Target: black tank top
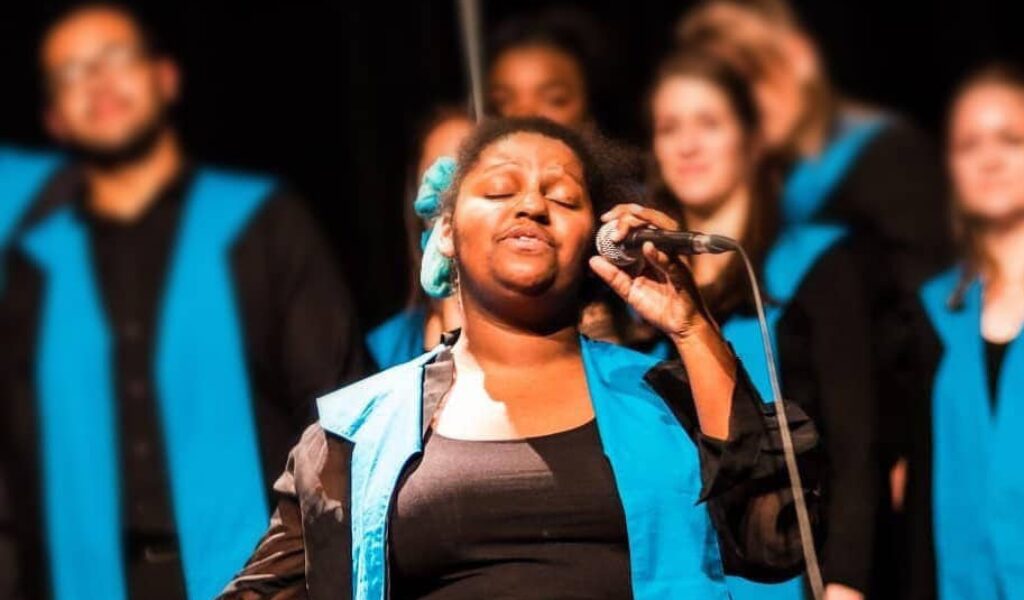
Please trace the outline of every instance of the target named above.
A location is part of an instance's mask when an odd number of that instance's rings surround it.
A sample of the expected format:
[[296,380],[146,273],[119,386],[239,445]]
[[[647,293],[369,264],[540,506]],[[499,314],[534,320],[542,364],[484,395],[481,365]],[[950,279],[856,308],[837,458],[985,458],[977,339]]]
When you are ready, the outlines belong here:
[[392,598],[469,599],[514,598],[518,599],[631,598],[630,573],[625,518],[609,463],[605,459],[595,423],[591,422],[566,432],[514,441],[460,441],[429,433],[421,460],[408,469],[399,486],[389,525]]

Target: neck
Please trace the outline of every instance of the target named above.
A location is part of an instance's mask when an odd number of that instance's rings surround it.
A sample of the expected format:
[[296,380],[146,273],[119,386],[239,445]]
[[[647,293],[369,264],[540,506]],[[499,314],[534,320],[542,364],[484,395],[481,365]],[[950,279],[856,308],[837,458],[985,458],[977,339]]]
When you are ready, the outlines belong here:
[[453,351],[461,367],[472,366],[485,370],[490,367],[511,368],[535,368],[551,364],[556,361],[578,357],[580,351],[577,326],[573,323],[551,331],[539,332],[515,326],[490,314],[482,308],[471,303],[462,302],[462,333]]
[[85,175],[90,197],[90,208],[96,213],[116,220],[130,221],[141,215],[157,197],[160,190],[179,173],[182,161],[181,151],[174,133],[168,130],[160,134],[152,150],[142,158],[110,169],[101,169],[86,166]]
[[982,274],[987,284],[1003,285],[1024,286],[1024,215],[1010,223],[988,227],[979,237],[978,241],[981,252],[984,257],[981,267]]
[[[714,208],[705,211],[684,209],[684,217],[687,229],[728,236],[738,240],[742,240],[750,213],[751,189],[744,185],[737,188],[720,202],[714,203]],[[728,254],[716,255],[708,254],[693,256],[691,262],[697,284],[703,286],[713,282],[721,271],[728,263]]]

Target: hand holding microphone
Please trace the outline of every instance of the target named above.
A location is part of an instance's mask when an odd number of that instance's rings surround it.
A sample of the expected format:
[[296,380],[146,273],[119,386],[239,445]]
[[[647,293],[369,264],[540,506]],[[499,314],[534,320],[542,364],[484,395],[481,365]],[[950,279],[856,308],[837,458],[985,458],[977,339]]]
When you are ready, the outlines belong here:
[[731,249],[732,240],[718,236],[679,231],[679,225],[664,213],[634,204],[624,204],[616,207],[602,216],[603,225],[597,234],[596,243],[600,256],[593,257],[590,262],[591,268],[646,321],[661,330],[677,343],[688,336],[695,328],[711,321],[689,267],[679,256],[707,252],[721,252]]

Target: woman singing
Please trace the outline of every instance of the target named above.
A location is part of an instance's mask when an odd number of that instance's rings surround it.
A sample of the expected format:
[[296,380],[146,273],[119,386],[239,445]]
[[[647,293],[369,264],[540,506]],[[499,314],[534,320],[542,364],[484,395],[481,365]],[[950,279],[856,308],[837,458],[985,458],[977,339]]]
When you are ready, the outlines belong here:
[[[435,232],[438,253],[453,262],[453,288],[462,306],[463,328],[426,354],[319,400],[319,418],[293,451],[277,487],[280,502],[269,529],[247,565],[225,591],[225,598],[645,598],[727,598],[726,571],[764,580],[786,579],[801,570],[801,553],[775,423],[703,307],[685,266],[648,245],[644,271],[630,275],[593,254],[593,235],[601,214],[615,202],[615,185],[605,175],[601,151],[574,132],[547,120],[497,120],[480,126],[463,144]],[[597,281],[591,270],[672,341],[681,359],[663,363],[621,347],[591,341],[578,335],[578,314]],[[798,454],[804,459],[813,453],[817,438],[809,421],[795,408],[791,417]],[[640,217],[621,220],[622,230],[647,224]]]

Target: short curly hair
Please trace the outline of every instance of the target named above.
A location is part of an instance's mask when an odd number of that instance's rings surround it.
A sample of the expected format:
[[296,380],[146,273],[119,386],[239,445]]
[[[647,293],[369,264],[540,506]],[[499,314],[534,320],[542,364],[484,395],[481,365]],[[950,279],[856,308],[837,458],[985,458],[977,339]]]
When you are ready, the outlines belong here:
[[582,133],[544,118],[531,117],[527,118],[495,118],[484,121],[463,141],[456,158],[457,165],[452,183],[442,197],[442,213],[451,214],[462,183],[467,173],[473,169],[484,150],[496,143],[515,134],[530,133],[560,141],[570,148],[583,165],[584,181],[595,215],[601,214],[617,204],[628,202],[642,203],[643,199],[642,191],[638,183],[629,177],[632,167],[631,158],[595,133]]

